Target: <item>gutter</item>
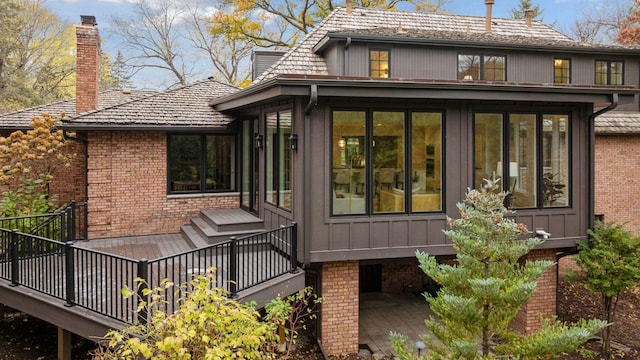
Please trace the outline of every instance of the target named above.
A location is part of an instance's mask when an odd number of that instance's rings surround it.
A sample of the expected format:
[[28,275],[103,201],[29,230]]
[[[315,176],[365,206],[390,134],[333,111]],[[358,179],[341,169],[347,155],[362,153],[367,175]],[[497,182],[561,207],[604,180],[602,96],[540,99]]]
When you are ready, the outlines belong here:
[[618,93],[613,93],[611,97],[611,104],[589,115],[588,120],[589,144],[589,194],[588,207],[589,205],[589,217],[588,221],[589,229],[593,227],[595,219],[595,118],[598,116],[615,109],[618,105],[619,101],[619,97]]

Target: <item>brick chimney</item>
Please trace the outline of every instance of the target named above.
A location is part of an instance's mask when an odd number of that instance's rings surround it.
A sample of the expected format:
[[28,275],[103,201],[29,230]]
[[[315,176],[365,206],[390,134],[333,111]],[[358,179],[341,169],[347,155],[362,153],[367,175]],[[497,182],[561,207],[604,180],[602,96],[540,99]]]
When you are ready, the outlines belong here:
[[352,0],[345,0],[346,12],[348,15],[352,15]]
[[76,27],[77,48],[76,71],[76,113],[81,113],[98,108],[98,91],[100,52],[100,42],[95,16],[83,16],[81,18],[81,25]]
[[491,33],[492,19],[492,7],[495,3],[494,0],[485,0],[486,9],[486,13],[485,32],[487,33]]
[[524,11],[525,15],[526,24],[528,28],[531,28],[532,26],[533,10],[531,9],[527,9]]

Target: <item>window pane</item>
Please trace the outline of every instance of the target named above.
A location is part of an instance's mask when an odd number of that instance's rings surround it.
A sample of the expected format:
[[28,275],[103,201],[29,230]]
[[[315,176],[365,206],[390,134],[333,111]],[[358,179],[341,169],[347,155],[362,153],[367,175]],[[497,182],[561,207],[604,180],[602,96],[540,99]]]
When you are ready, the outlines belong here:
[[554,83],[559,84],[570,84],[570,59],[560,59],[556,58],[554,61]]
[[207,144],[206,155],[206,190],[231,190],[235,189],[234,175],[235,171],[234,156],[234,137],[223,135],[212,135],[206,137]]
[[474,156],[475,164],[475,177],[474,188],[480,188],[484,183],[483,179],[492,179],[495,173],[495,177],[502,177],[503,130],[502,124],[503,120],[503,114],[475,114],[474,120],[475,146],[475,152]]
[[498,81],[503,81],[506,79],[505,72],[505,57],[501,56],[484,56],[484,76],[483,80]]
[[200,173],[202,148],[201,143],[201,136],[197,135],[169,135],[169,147],[168,151],[170,168],[169,172],[170,192],[194,192],[201,191],[201,182]]
[[373,140],[372,145],[374,193],[374,212],[405,212],[405,192],[394,190],[397,176],[404,173],[404,148],[405,144],[404,137],[404,112],[373,112]]
[[595,84],[604,85],[608,84],[607,83],[607,62],[603,61],[596,61],[595,66]]
[[514,208],[525,208],[537,206],[536,147],[536,114],[510,114],[509,119],[509,166],[504,168],[509,176],[502,176],[506,185],[508,180],[508,189],[513,195],[513,201],[512,203]]
[[544,115],[543,118],[543,186],[543,201],[544,207],[560,207],[569,205],[569,158],[568,154],[569,144],[569,124],[567,115]]
[[458,55],[458,80],[480,80],[480,56],[472,55]]
[[268,113],[266,119],[265,149],[266,163],[265,169],[266,171],[266,201],[275,205],[277,205],[277,181],[274,177],[278,174],[273,170],[276,170],[275,165],[277,161],[277,151],[276,147],[278,142],[277,135],[277,113]]
[[442,113],[412,113],[411,132],[412,136],[411,155],[411,176],[412,210],[413,212],[441,210],[442,160]]
[[623,83],[623,63],[621,62],[611,62],[610,65],[610,85],[622,85]]
[[370,50],[370,76],[374,77],[389,78],[389,51],[383,50]]
[[292,132],[291,112],[289,111],[279,113],[279,151],[278,158],[279,174],[278,178],[279,182],[279,198],[278,205],[285,209],[291,210],[291,159],[290,142],[289,138]]
[[333,172],[332,179],[332,214],[365,214],[365,209],[367,189],[365,165],[366,153],[366,148],[364,143],[365,135],[366,113],[362,111],[333,111],[332,153]]

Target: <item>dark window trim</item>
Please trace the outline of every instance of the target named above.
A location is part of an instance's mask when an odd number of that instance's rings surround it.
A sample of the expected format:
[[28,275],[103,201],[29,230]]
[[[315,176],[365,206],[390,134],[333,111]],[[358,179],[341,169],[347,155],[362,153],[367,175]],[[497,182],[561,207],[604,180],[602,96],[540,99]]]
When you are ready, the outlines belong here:
[[[238,183],[238,143],[238,135],[234,133],[209,132],[205,133],[197,132],[166,132],[166,162],[167,166],[166,171],[166,194],[169,195],[195,194],[212,193],[221,193],[237,191]],[[171,163],[170,159],[171,139],[172,136],[197,136],[201,138],[200,161],[200,170],[206,169],[206,138],[210,136],[231,136],[234,140],[233,148],[235,156],[234,160],[235,174],[231,180],[234,185],[232,189],[224,189],[206,190],[206,171],[200,171],[200,188],[205,190],[171,191]]]
[[[456,73],[458,73],[460,68],[460,56],[479,56],[480,58],[479,79],[472,79],[475,80],[480,80],[485,81],[484,73],[484,69],[485,57],[500,57],[504,58],[504,80],[486,80],[489,81],[500,81],[505,82],[509,80],[507,76],[508,72],[507,55],[498,53],[470,52],[458,52],[456,58]],[[461,78],[457,80],[462,80]]]
[[[330,196],[329,207],[330,217],[338,218],[360,216],[368,216],[411,215],[439,214],[446,213],[446,137],[446,110],[441,107],[435,108],[416,108],[410,107],[378,108],[356,107],[331,107],[329,111],[329,132],[330,136],[329,143],[329,156],[332,157],[334,146],[333,138],[334,120],[333,115],[335,111],[356,112],[365,112],[365,145],[369,147],[373,139],[373,112],[402,112],[405,116],[405,159],[404,184],[411,184],[411,174],[406,168],[412,161],[411,113],[441,113],[441,176],[440,193],[441,209],[432,211],[412,211],[412,196],[405,196],[412,193],[405,192],[404,202],[405,206],[405,212],[373,212],[373,196],[365,196],[365,213],[333,214],[333,196]],[[369,164],[364,167],[366,183],[365,194],[373,194],[374,190],[373,177],[373,168],[369,165],[373,163],[373,153],[370,148],[365,148],[365,164]],[[332,171],[328,171],[329,181],[329,189],[328,194],[332,194],[333,188]],[[333,169],[333,160],[331,157],[329,162],[331,169]]]
[[[625,61],[620,59],[594,59],[594,84],[601,85],[624,85],[625,73]],[[621,84],[611,84],[611,67],[612,63],[621,63],[622,67],[621,76]],[[602,62],[606,63],[606,84],[597,84],[596,82],[597,78],[596,74],[597,68],[597,62]]]
[[[387,72],[387,77],[385,78],[391,78],[391,49],[389,48],[369,48],[368,51],[368,73],[369,77],[373,77],[371,73],[371,53],[374,51],[383,52],[387,52],[387,63],[388,67]],[[382,77],[374,77],[376,78],[384,78]]]
[[572,82],[572,60],[571,58],[559,57],[554,57],[553,62],[553,83],[556,84],[564,84],[566,83],[557,82],[556,80],[556,76],[555,69],[556,71],[555,62],[557,60],[567,61],[568,62],[568,66],[567,83],[565,84],[571,84]]
[[[536,111],[518,110],[510,111],[506,110],[500,111],[492,111],[488,109],[484,110],[472,110],[472,117],[471,127],[472,139],[472,146],[471,150],[473,170],[476,168],[475,147],[476,149],[475,123],[477,114],[498,114],[502,115],[502,128],[503,134],[502,150],[503,174],[508,174],[509,170],[508,161],[504,160],[509,158],[510,141],[509,132],[509,115],[517,115],[536,114],[536,207],[517,208],[517,210],[535,210],[564,209],[573,207],[573,161],[573,126],[572,113],[564,111]],[[543,196],[543,170],[544,166],[543,155],[544,150],[542,145],[543,137],[543,127],[544,115],[567,115],[567,121],[568,142],[567,146],[568,152],[567,156],[568,182],[570,193],[568,194],[569,198],[566,206],[545,207]],[[503,180],[501,186],[503,191],[508,191],[508,187]],[[476,188],[482,184],[475,184],[473,179],[471,187]]]

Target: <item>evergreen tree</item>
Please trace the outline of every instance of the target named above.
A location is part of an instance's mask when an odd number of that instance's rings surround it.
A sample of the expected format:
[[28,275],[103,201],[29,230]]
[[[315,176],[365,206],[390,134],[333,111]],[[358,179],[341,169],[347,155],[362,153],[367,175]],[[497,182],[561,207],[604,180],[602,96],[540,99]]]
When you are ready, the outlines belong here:
[[[520,261],[526,254],[542,243],[542,239],[534,238],[520,239],[529,233],[526,227],[507,217],[510,212],[503,205],[507,193],[499,191],[499,180],[485,180],[486,184],[479,190],[469,190],[464,202],[458,204],[460,218],[447,220],[451,229],[444,231],[457,252],[455,264],[439,264],[434,257],[418,251],[417,255],[421,269],[431,278],[442,286],[435,297],[425,294],[432,311],[438,316],[425,321],[428,329],[437,340],[427,337],[423,339],[428,345],[428,351],[420,358],[433,359],[489,359],[508,354],[519,359],[551,358],[575,349],[606,325],[603,321],[594,320],[571,326],[550,320],[546,321],[538,332],[526,336],[510,329],[509,325],[522,306],[534,294],[537,278],[554,265],[552,261]],[[415,359],[415,355],[403,336],[392,333],[392,343],[401,359]]]
[[[582,272],[568,272],[569,277],[576,279],[583,283],[586,289],[600,295],[602,300],[602,310],[604,318],[608,323],[614,323],[616,307],[619,296],[631,288],[640,285],[640,238],[633,237],[631,233],[623,229],[622,225],[612,223],[604,224],[598,221],[592,230],[589,230],[590,240],[586,242],[581,243],[579,247],[580,251],[576,257],[576,261]],[[604,358],[610,358],[611,326],[603,330],[603,342],[601,352]]]
[[532,15],[532,19],[539,21],[545,21],[543,16],[544,10],[538,5],[533,5],[531,0],[519,0],[518,6],[510,10],[511,16],[514,19],[525,19],[525,10],[531,10],[533,11]]

